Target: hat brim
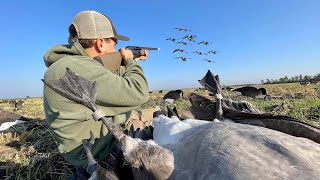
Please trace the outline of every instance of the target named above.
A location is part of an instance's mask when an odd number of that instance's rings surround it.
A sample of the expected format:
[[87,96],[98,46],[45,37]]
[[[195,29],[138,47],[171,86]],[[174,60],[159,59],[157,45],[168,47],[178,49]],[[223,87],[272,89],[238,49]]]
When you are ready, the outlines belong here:
[[117,36],[116,34],[113,38],[120,40],[126,41],[130,40],[130,38],[122,35],[117,34]]

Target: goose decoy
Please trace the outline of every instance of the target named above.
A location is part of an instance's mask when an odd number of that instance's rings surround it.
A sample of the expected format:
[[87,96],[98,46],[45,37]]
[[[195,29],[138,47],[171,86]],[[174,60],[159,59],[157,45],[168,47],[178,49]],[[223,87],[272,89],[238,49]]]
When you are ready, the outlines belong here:
[[177,57],[174,59],[181,59],[183,61],[187,61],[185,60],[190,59],[192,58],[188,58],[180,56],[181,57]]
[[18,124],[24,123],[25,122],[30,120],[20,115],[0,109],[0,131],[2,131],[6,130],[12,126]]
[[243,87],[231,90],[233,91],[242,92],[240,93],[244,96],[255,98],[256,96],[263,95],[267,95],[266,89],[264,88],[260,88],[258,89],[254,87],[248,86],[244,86],[246,87]]
[[310,84],[314,84],[315,85],[319,84],[319,81],[310,81]]
[[161,90],[157,93],[162,94],[164,92]]
[[177,49],[172,52],[174,53],[178,51],[181,52],[186,52],[188,54],[185,50],[181,49]]
[[8,100],[9,104],[14,104],[18,101],[14,100],[9,100],[9,102]]
[[171,100],[175,101],[180,99],[183,95],[183,91],[181,90],[173,90],[175,91],[170,91],[166,94],[165,95],[163,98],[165,100],[171,99]]
[[229,86],[225,86],[221,88],[223,89],[221,90],[231,91],[235,88],[227,87]]
[[310,85],[310,82],[299,82],[300,85],[305,86]]
[[206,41],[202,41],[197,44],[202,44],[206,45],[213,44],[210,42]]
[[15,102],[15,110],[18,111],[16,110],[21,110],[25,102],[21,100],[17,101],[19,102]]

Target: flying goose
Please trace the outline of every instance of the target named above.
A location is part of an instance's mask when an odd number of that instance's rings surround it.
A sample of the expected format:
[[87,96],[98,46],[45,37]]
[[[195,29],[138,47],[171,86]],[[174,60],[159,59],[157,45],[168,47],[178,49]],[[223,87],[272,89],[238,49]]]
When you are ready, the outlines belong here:
[[165,40],[169,40],[173,42],[174,42],[178,39],[174,38],[168,38]]
[[186,42],[180,41],[182,42],[178,42],[179,44],[188,45],[187,42]]
[[181,59],[182,61],[186,61],[186,59],[190,59],[192,58],[188,58],[180,56],[181,57],[177,57],[174,59]]
[[211,50],[206,53],[207,54],[212,53],[213,54],[217,54],[218,52],[219,51]]
[[188,54],[185,50],[181,49],[176,49],[172,52],[174,53],[178,51],[181,52],[186,52]]
[[194,51],[191,53],[196,53],[200,55],[206,55],[206,53],[198,51]]
[[188,35],[182,38],[184,39],[188,39],[188,41],[192,41],[195,42],[194,39],[196,36],[194,35]]
[[184,28],[173,28],[179,31],[190,31],[191,33],[191,30]]
[[212,62],[214,63],[216,62],[210,59],[204,59],[202,60],[210,63]]
[[202,44],[206,45],[213,44],[210,42],[206,41],[202,41],[197,44]]

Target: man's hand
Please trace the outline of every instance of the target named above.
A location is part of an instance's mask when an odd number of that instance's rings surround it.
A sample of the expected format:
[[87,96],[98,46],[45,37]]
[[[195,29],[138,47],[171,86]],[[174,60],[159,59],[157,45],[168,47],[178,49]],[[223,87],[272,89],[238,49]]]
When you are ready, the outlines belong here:
[[134,60],[138,61],[139,60],[146,60],[149,54],[149,51],[145,49],[141,50],[143,51],[142,55],[143,54],[145,55],[135,58]]
[[122,59],[126,61],[126,60],[130,59],[134,59],[134,55],[133,55],[132,51],[124,48],[121,48],[120,51],[120,53],[122,57]]

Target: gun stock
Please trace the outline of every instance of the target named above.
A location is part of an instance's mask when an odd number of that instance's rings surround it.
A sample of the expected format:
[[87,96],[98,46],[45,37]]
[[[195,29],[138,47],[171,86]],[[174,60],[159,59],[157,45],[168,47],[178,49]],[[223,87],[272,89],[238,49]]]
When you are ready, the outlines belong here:
[[120,53],[121,52],[114,52],[116,53],[111,53],[100,56],[94,57],[94,59],[100,62],[105,68],[109,70],[113,73],[116,73],[118,69],[119,69],[122,64],[122,57]]

